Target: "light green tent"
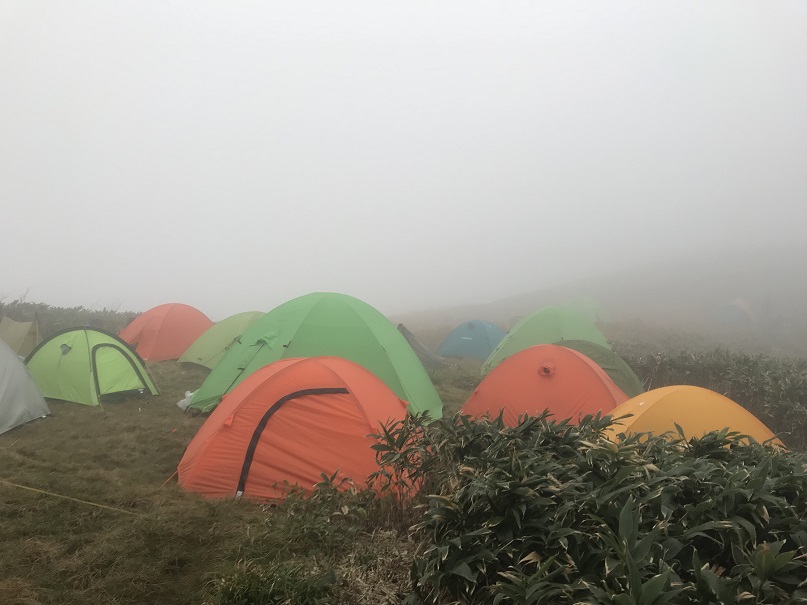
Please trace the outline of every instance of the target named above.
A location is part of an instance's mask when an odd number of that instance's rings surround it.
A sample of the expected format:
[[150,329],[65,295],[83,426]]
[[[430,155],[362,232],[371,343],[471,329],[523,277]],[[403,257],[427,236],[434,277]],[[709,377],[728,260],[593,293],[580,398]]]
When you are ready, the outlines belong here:
[[38,327],[38,320],[27,322],[18,322],[8,317],[2,317],[0,320],[0,339],[6,342],[17,355],[24,357],[31,353],[41,340]]
[[488,372],[506,358],[528,347],[541,344],[556,344],[566,340],[587,340],[603,346],[610,350],[611,345],[595,324],[578,311],[563,307],[549,307],[538,311],[523,319],[509,331],[490,355],[483,366],[483,371]]
[[578,311],[594,323],[599,323],[608,321],[608,315],[604,308],[593,298],[585,296],[581,296],[568,302],[563,306]]
[[620,389],[630,398],[637,396],[645,392],[644,385],[627,363],[615,353],[602,345],[588,341],[580,340],[566,340],[555,343],[555,344],[572,349],[586,356],[602,368],[616,385]]
[[260,312],[244,312],[229,317],[216,323],[199,336],[181,356],[177,361],[187,363],[194,363],[208,368],[212,370],[223,357],[227,349],[245,332],[247,328],[265,314]]
[[148,392],[155,396],[159,394],[141,358],[123,340],[112,334],[96,328],[75,328],[60,332],[40,344],[25,361],[34,381],[44,397],[89,405],[99,405],[104,398],[113,395]]
[[342,357],[365,367],[386,383],[400,398],[409,402],[409,409],[414,412],[428,411],[434,419],[442,415],[442,404],[436,391],[414,351],[392,323],[371,306],[353,297],[332,293],[313,293],[289,301],[269,312],[251,326],[228,351],[200,388],[193,396],[189,407],[206,412],[211,411],[226,393],[257,369],[280,359],[301,357],[330,356]]

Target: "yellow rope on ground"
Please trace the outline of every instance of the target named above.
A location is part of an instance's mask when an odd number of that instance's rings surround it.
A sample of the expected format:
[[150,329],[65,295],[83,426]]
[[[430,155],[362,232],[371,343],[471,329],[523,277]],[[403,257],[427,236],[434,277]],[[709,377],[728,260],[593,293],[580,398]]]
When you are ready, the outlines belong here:
[[126,510],[110,506],[79,499],[31,487],[17,484],[0,478],[0,482],[15,487],[59,498],[61,498],[113,511],[122,513],[141,517],[146,515],[140,513]]

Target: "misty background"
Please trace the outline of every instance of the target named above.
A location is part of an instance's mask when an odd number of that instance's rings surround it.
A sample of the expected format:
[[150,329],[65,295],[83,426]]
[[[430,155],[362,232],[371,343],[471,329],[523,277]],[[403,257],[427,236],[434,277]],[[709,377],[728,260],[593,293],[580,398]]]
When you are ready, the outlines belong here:
[[298,2],[81,1],[66,3],[0,0],[0,299],[26,298],[55,305],[143,310],[168,301],[192,304],[216,321],[240,311],[266,311],[292,297],[315,291],[339,291],[361,298],[390,316],[441,311],[448,317],[495,311],[505,324],[535,304],[562,302],[565,297],[591,295],[618,316],[691,314],[740,296],[778,316],[800,313],[807,293],[805,227],[807,179],[807,4],[800,2],[405,2]]

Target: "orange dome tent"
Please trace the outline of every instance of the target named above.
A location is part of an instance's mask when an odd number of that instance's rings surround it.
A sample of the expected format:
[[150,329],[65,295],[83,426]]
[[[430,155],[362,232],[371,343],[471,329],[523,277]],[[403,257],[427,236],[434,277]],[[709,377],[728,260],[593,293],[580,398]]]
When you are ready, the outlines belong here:
[[678,436],[676,424],[682,428],[686,438],[699,437],[709,432],[726,429],[746,435],[761,443],[771,439],[775,445],[784,446],[766,426],[749,411],[725,396],[704,388],[686,385],[679,385],[655,389],[628,400],[609,413],[615,418],[629,414],[633,416],[619,420],[606,431],[606,436],[613,441],[619,434],[650,433],[657,435],[668,433]]
[[283,498],[292,484],[309,492],[322,478],[321,473],[331,475],[338,470],[337,480],[348,478],[361,485],[378,468],[370,434],[378,431],[387,421],[404,419],[407,406],[380,379],[356,363],[337,357],[286,358],[267,365],[250,375],[222,400],[190,443],[178,467],[178,483],[182,488],[210,497],[244,496],[258,501]]
[[160,305],[149,310],[138,316],[120,332],[120,337],[134,348],[142,359],[156,361],[178,359],[200,335],[213,325],[212,321],[201,312],[193,307],[183,304],[174,303]]
[[524,414],[537,415],[547,410],[558,420],[571,419],[573,423],[583,416],[600,412],[607,413],[628,398],[596,363],[581,353],[558,345],[536,345],[523,350],[505,359],[486,376],[462,408],[460,412],[479,418],[487,413],[494,418],[502,410],[504,423],[509,426],[517,425],[519,416]]

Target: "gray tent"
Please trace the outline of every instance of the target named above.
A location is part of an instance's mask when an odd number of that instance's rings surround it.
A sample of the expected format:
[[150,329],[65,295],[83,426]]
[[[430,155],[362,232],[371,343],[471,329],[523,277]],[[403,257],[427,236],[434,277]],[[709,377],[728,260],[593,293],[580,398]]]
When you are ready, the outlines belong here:
[[24,363],[6,343],[0,340],[0,434],[15,427],[49,414],[49,410],[42,396],[33,381]]
[[398,324],[397,328],[410,345],[426,370],[436,370],[446,366],[446,360],[442,357],[432,352],[416,338],[414,334],[410,331],[402,324]]

